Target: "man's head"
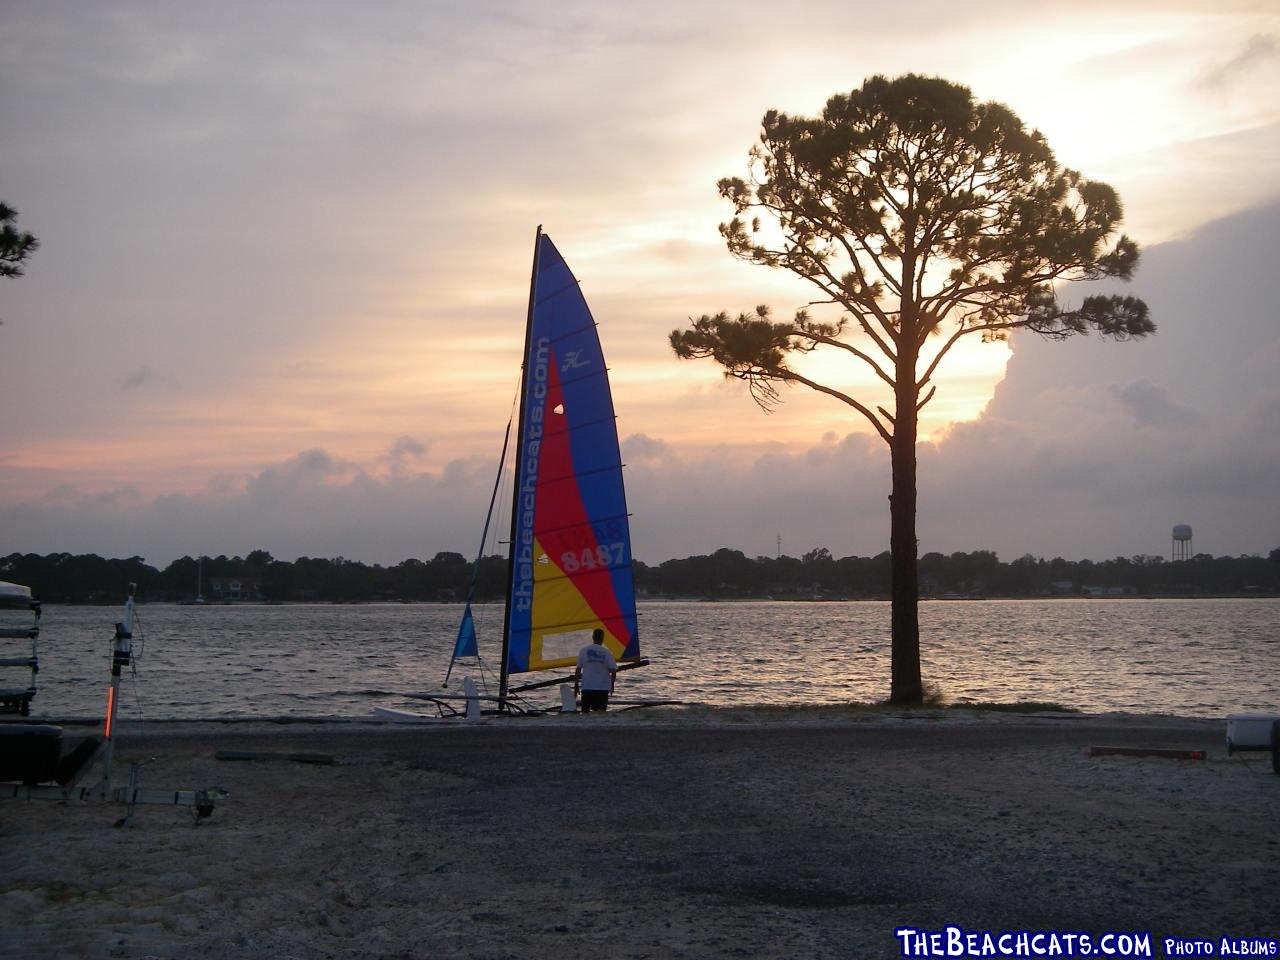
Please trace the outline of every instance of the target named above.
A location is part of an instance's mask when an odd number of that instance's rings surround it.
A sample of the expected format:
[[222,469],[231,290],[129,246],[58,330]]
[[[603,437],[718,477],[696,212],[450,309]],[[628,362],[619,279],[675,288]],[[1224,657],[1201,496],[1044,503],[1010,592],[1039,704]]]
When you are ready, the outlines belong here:
[[605,632],[600,628],[593,629],[592,638],[592,642],[598,645],[603,644]]

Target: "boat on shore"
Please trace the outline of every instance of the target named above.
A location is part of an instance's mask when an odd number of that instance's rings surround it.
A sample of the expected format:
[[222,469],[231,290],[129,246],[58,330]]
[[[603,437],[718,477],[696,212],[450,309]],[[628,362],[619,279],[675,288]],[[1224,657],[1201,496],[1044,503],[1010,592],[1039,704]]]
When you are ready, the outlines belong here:
[[[473,692],[466,700],[491,702],[493,712],[512,713],[521,694],[565,684],[567,676],[511,686],[516,675],[574,668],[578,651],[590,643],[594,629],[604,630],[604,643],[624,670],[645,664],[640,651],[628,515],[614,405],[597,326],[574,275],[541,226],[536,234],[519,394],[508,546],[508,565],[497,692],[490,699]],[[445,684],[457,659],[479,658],[479,641],[472,612],[476,577],[472,576]],[[509,449],[510,423],[476,562],[483,554]],[[442,706],[458,699],[454,694],[413,694]],[[573,706],[562,694],[561,710]]]

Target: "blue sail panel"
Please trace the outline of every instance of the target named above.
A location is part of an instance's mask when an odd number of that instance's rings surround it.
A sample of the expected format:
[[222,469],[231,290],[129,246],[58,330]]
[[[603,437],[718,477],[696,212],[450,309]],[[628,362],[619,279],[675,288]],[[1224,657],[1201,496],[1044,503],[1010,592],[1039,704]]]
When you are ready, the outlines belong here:
[[465,657],[478,657],[478,642],[470,603],[467,601],[459,627],[452,658]]

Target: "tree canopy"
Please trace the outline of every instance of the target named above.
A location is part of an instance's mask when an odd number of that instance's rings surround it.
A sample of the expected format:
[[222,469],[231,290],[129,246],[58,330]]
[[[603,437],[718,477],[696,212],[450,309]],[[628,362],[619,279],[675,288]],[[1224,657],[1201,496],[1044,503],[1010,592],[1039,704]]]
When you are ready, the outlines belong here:
[[828,345],[868,365],[880,380],[896,388],[901,359],[915,360],[931,336],[948,334],[922,371],[912,370],[917,391],[929,386],[940,361],[961,337],[972,333],[994,341],[1021,327],[1057,339],[1092,330],[1119,340],[1154,332],[1146,304],[1133,297],[1093,295],[1070,307],[1059,301],[1057,282],[1132,276],[1139,247],[1126,235],[1114,236],[1123,211],[1115,190],[1060,166],[1041,132],[1028,129],[1005,105],[975,102],[967,87],[911,74],[894,80],[873,76],[860,90],[832,97],[820,117],[794,117],[772,109],[764,115],[760,143],[750,151],[750,179],[720,179],[719,193],[734,204],[736,217],[719,227],[731,253],[741,259],[790,271],[811,284],[818,297],[807,306],[834,305],[844,313],[833,322],[817,321],[805,307],[789,322],[771,323],[767,308],[732,318],[725,312],[700,317],[690,329],[671,333],[672,349],[683,358],[710,357],[751,386],[753,396],[766,407],[778,399],[774,382],[802,383],[856,407],[888,442],[895,419],[829,387],[809,381],[788,364],[787,355]]
[[0,202],[0,277],[17,277],[23,275],[22,264],[39,248],[39,242],[36,237],[29,233],[19,231],[16,226],[17,211]]

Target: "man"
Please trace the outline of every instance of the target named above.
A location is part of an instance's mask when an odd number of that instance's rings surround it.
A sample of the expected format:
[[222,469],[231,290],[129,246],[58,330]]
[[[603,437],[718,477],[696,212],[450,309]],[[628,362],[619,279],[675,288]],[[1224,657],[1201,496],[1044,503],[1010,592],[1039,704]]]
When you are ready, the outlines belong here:
[[583,647],[578,654],[574,677],[575,688],[581,688],[581,709],[584,714],[594,710],[607,711],[609,695],[612,691],[618,666],[612,653],[604,644],[604,629],[596,628],[592,635],[592,644]]

